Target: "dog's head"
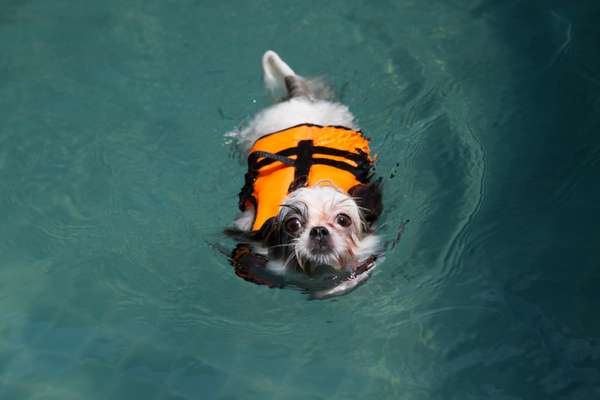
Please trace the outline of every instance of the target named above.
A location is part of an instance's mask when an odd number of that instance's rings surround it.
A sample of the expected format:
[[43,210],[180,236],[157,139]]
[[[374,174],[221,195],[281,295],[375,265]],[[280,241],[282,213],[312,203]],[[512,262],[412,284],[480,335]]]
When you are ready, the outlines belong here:
[[373,224],[382,211],[381,182],[355,186],[347,193],[332,186],[322,185],[298,189],[289,194],[284,201],[277,216],[270,221],[255,238],[263,242],[269,253],[269,258],[279,260],[287,267],[294,267],[310,275],[331,269],[340,272],[350,272],[366,258],[374,254],[378,249],[379,239],[373,234]]

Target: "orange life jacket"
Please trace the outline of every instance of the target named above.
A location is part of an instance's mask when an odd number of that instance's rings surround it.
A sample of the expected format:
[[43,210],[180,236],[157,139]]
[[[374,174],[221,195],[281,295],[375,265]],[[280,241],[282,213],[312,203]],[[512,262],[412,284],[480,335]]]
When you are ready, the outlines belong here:
[[242,211],[253,205],[256,211],[255,219],[252,227],[253,231],[259,230],[267,220],[277,215],[280,207],[288,193],[304,186],[310,187],[322,181],[327,181],[338,188],[347,192],[350,188],[361,183],[367,183],[371,176],[372,163],[368,139],[363,136],[362,132],[343,127],[302,124],[261,137],[254,144],[248,157],[248,171],[245,176],[245,184],[239,195],[240,200],[239,205]]

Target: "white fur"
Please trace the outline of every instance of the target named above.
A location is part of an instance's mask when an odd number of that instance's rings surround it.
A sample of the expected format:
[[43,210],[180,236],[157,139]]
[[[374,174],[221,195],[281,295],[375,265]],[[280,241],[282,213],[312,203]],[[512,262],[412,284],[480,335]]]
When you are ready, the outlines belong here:
[[263,76],[266,87],[271,93],[274,96],[281,93],[285,90],[284,79],[288,76],[296,76],[295,72],[280,58],[278,54],[270,50],[264,53],[262,60]]
[[[360,129],[353,115],[345,105],[327,100],[302,97],[297,97],[273,105],[258,113],[245,127],[229,132],[226,136],[235,138],[246,152],[255,141],[266,134],[285,129],[299,124],[308,123],[320,125],[327,125],[342,126],[356,130]],[[305,80],[298,75],[273,51],[269,50],[263,55],[262,62],[264,81],[268,90],[274,95],[286,89],[284,80],[286,76],[294,76],[300,79]]]
[[311,100],[303,97],[291,99],[274,105],[258,113],[247,125],[238,131],[232,131],[226,136],[235,137],[246,152],[254,143],[258,139],[266,134],[281,130],[304,123],[308,123],[320,125],[325,125],[344,126],[356,130],[360,129],[359,128],[347,106],[342,104],[323,100]]
[[249,207],[239,215],[234,222],[234,227],[242,231],[250,231],[252,227],[254,221],[254,217],[255,211],[252,207]]

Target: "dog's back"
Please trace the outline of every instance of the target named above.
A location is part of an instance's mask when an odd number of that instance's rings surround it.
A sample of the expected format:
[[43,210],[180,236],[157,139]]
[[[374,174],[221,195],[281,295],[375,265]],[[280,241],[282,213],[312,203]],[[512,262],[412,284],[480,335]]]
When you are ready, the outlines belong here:
[[301,124],[306,124],[342,126],[355,130],[359,129],[353,116],[345,105],[330,100],[333,92],[321,79],[308,79],[299,75],[273,51],[269,50],[262,57],[263,76],[266,87],[277,103],[259,113],[244,128],[229,133],[228,136],[235,137],[244,149],[248,150],[257,139],[267,134]]

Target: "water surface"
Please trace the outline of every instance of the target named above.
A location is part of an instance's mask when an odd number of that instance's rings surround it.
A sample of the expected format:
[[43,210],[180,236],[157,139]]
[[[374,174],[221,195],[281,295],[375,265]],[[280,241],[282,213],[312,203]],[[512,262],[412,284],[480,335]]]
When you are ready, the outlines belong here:
[[[599,246],[600,100],[600,7],[591,1],[410,1],[252,2],[54,1],[4,1],[0,14],[0,398],[13,399],[586,399],[600,398]],[[365,285],[349,295],[327,301],[309,301],[298,291],[261,288],[235,277],[225,259],[210,244],[231,245],[219,232],[233,219],[244,170],[237,153],[221,136],[268,104],[260,82],[259,57],[269,47],[277,51],[302,75],[325,75],[358,118],[379,156],[378,174],[384,178],[386,195],[382,234],[393,239],[402,220],[411,219],[399,243]]]

